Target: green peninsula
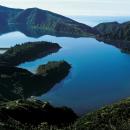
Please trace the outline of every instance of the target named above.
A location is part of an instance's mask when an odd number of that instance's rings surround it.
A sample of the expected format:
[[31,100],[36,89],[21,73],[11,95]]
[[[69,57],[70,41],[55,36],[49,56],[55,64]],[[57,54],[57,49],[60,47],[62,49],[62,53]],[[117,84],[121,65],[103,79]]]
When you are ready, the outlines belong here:
[[0,63],[7,64],[11,66],[16,66],[22,63],[29,61],[35,60],[42,57],[49,55],[49,54],[57,52],[61,47],[56,43],[52,43],[43,41],[39,42],[29,42],[19,45],[15,45],[15,46],[8,49],[5,53],[0,55]]

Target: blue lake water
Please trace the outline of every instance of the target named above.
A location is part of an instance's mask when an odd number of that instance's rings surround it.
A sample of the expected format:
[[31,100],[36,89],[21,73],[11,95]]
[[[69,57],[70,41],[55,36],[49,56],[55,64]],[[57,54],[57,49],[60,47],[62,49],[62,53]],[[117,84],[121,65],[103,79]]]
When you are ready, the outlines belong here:
[[100,107],[117,101],[126,97],[130,96],[130,55],[122,53],[119,49],[115,47],[96,40],[92,38],[74,38],[60,37],[50,36],[46,35],[39,38],[30,38],[19,32],[13,32],[0,36],[0,47],[8,47],[12,46],[16,44],[23,43],[29,41],[39,41],[43,40],[48,41],[55,42],[59,43],[62,47],[60,51],[52,54],[46,57],[38,59],[34,61],[25,63],[20,65],[19,67],[25,68],[35,73],[36,68],[40,65],[48,62],[49,61],[54,61],[65,60],[71,64],[72,68],[68,76],[62,81],[58,84],[53,87],[49,92],[38,97],[40,99],[44,101],[48,101],[52,104],[59,106],[66,106],[70,107],[79,114],[82,114],[88,111],[94,110]]

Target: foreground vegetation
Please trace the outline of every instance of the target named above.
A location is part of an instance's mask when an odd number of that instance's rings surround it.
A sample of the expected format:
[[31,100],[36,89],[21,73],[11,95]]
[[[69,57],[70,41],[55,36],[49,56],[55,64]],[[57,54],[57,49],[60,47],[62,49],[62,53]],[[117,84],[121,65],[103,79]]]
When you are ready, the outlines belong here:
[[88,114],[83,117],[76,122],[77,129],[80,130],[80,129],[83,130],[130,130],[130,98],[123,100],[118,103],[115,103],[115,104],[104,107],[101,109],[94,112]]
[[43,102],[33,99],[28,99],[26,100],[19,100],[7,102],[1,104],[0,111],[0,126],[2,123],[4,127],[5,126],[6,129],[15,129],[13,130],[20,128],[20,129],[25,128],[30,130],[30,126],[33,128],[37,127],[39,125],[43,124],[54,125],[58,127],[62,127],[68,125],[72,123],[77,119],[77,115],[70,109],[66,107],[62,107],[60,108],[54,107],[48,103],[47,102]]
[[[1,128],[4,128],[1,130],[130,130],[130,98],[129,98],[108,106],[106,106],[94,112],[89,113],[84,116],[77,119],[77,117],[72,111],[72,110],[65,107],[61,108],[56,108],[52,107],[49,103],[43,103],[39,101],[33,99],[33,101],[28,99],[29,100],[20,100],[9,102],[2,104],[0,111],[0,124]],[[7,119],[6,117],[8,117],[8,121]]]

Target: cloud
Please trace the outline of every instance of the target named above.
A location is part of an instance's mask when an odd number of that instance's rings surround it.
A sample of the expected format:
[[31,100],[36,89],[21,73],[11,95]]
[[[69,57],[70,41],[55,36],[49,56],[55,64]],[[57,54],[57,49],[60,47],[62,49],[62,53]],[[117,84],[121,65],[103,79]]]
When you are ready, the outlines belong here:
[[130,15],[130,0],[94,0],[0,0],[0,4],[6,6],[14,7],[21,8],[38,7],[43,9],[48,10],[65,15],[101,15],[106,16],[104,15],[111,16]]

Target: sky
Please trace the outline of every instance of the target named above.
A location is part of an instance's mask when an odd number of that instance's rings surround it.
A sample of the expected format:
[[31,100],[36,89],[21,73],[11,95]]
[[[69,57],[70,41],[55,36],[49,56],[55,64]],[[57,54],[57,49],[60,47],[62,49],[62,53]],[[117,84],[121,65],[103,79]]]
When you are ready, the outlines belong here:
[[130,16],[130,0],[0,0],[0,5],[16,8],[24,8],[37,7],[46,10],[52,11],[63,15],[70,16],[76,15],[91,16]]

